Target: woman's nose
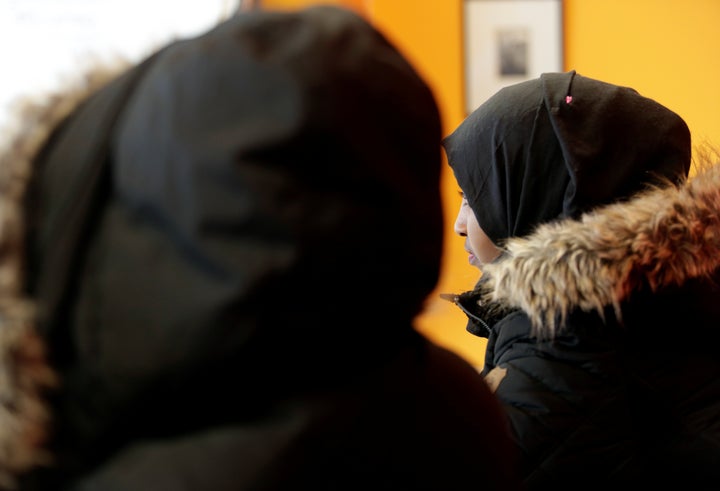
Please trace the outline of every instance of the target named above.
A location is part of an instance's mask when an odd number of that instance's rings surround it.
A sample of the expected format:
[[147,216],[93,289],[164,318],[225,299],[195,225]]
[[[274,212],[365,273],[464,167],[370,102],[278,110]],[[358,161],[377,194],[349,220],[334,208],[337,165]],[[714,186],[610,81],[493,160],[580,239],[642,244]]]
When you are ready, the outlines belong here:
[[465,217],[465,210],[464,212],[465,207],[461,206],[457,214],[454,224],[454,232],[458,235],[464,237],[467,235],[467,221]]

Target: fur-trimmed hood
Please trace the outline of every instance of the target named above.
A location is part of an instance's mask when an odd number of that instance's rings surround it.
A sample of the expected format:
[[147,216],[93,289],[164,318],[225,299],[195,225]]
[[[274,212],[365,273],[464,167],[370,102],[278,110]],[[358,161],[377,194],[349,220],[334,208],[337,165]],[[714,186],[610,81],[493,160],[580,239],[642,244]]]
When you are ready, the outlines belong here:
[[57,387],[59,383],[58,377],[48,363],[45,344],[36,331],[36,305],[24,292],[24,254],[26,225],[23,207],[25,192],[31,173],[32,162],[58,124],[91,94],[129,66],[126,61],[118,60],[108,64],[89,67],[84,75],[53,92],[17,100],[0,148],[0,312],[0,422],[0,489],[12,489],[15,484],[15,476],[36,466],[51,463],[52,457],[43,447],[48,434],[47,429],[50,419],[50,413],[45,400],[45,391]]
[[497,261],[484,266],[482,279],[476,292],[482,296],[483,310],[521,309],[527,313],[540,336],[553,336],[562,325],[564,319],[573,308],[602,313],[607,306],[613,307],[618,318],[622,319],[621,304],[634,291],[645,288],[655,291],[665,287],[682,285],[690,279],[711,276],[720,265],[720,165],[706,165],[684,184],[645,191],[628,201],[606,206],[584,215],[578,220],[567,219],[542,225],[528,236],[507,240],[504,254]]
[[[112,460],[122,449],[160,434],[182,436],[207,426],[244,425],[258,414],[299,394],[338,389],[408,349],[423,349],[411,322],[438,281],[442,249],[440,115],[432,90],[394,46],[359,15],[329,5],[288,13],[258,11],[234,17],[193,38],[175,40],[129,70],[127,62],[91,69],[86,77],[24,107],[8,145],[0,154],[0,321],[7,325],[0,339],[0,423],[0,488],[13,486],[14,477],[39,466],[29,477],[62,488],[55,478],[75,480]],[[412,279],[386,285],[383,296],[368,286],[387,276]],[[356,304],[373,306],[346,314]],[[237,480],[227,479],[226,487],[238,487]],[[392,311],[378,323],[378,312]],[[201,459],[213,460],[197,446]],[[172,469],[179,461],[156,469]]]

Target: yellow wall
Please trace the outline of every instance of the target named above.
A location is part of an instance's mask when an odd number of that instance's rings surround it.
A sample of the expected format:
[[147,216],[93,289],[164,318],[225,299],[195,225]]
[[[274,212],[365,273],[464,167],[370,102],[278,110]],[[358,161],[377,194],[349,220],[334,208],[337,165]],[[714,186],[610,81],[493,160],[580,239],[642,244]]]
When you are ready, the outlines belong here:
[[[684,117],[691,129],[695,143],[708,142],[720,145],[720,82],[720,62],[717,57],[720,46],[720,0],[563,0],[563,18],[565,70],[574,69],[583,75],[633,87],[646,96],[656,99]],[[364,15],[378,26],[412,61],[434,90],[441,108],[446,134],[463,119],[463,65],[462,0],[340,0],[330,1],[296,0],[262,0],[265,7],[294,7],[323,3],[349,6]],[[481,365],[484,357],[484,341],[464,331],[465,317],[453,305],[432,295],[426,312],[419,320],[419,329],[438,342],[454,350],[476,365]],[[461,240],[451,232],[458,200],[457,187],[450,172],[446,171],[442,185],[446,203],[446,248],[443,273],[437,292],[458,292],[473,286],[478,272],[468,264]]]
[[270,9],[292,9],[301,8],[306,6],[324,4],[341,6],[352,9],[364,15],[367,13],[366,5],[369,0],[255,0],[255,4],[260,4],[263,8]]
[[[434,91],[441,108],[445,133],[450,133],[464,118],[464,83],[463,64],[462,2],[446,0],[372,0],[368,15],[388,37],[395,42],[426,79]],[[435,294],[429,298],[425,314],[418,319],[418,328],[440,344],[449,347],[477,365],[481,365],[484,358],[485,340],[465,332],[466,316],[451,303],[441,299]],[[461,292],[473,286],[478,278],[478,271],[468,264],[462,240],[452,232],[452,227],[459,202],[458,188],[450,170],[446,165],[442,186],[445,198],[446,233],[443,273],[436,292]]]

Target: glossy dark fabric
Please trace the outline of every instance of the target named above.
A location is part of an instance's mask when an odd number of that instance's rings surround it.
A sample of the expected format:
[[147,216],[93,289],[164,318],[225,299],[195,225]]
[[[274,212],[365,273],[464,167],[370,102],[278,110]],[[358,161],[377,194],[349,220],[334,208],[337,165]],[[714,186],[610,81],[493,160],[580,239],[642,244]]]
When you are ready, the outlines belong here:
[[521,310],[508,315],[493,325],[489,338],[484,373],[489,375],[494,369],[507,370],[495,393],[502,401],[521,455],[521,470],[527,489],[600,489],[609,486],[653,487],[658,488],[666,486],[702,490],[716,490],[720,475],[717,463],[720,458],[720,424],[716,417],[720,409],[720,368],[714,348],[720,340],[717,324],[719,316],[717,297],[720,293],[717,276],[709,281],[696,281],[657,293],[639,292],[624,306],[621,321],[609,307],[602,318],[596,313],[574,310],[555,339],[538,339],[529,335],[531,325],[528,318]]

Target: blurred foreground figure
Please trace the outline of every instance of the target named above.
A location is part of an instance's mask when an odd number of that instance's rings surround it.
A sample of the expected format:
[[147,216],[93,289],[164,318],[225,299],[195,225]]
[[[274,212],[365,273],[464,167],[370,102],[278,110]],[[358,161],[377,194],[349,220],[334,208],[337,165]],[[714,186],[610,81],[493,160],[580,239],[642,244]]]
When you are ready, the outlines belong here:
[[441,158],[439,113],[430,89],[394,47],[360,17],[339,8],[318,7],[294,13],[253,12],[236,16],[198,38],[175,42],[137,66],[115,75],[95,73],[85,91],[69,90],[24,113],[24,129],[2,158],[2,300],[4,329],[1,389],[4,424],[0,429],[4,485],[27,490],[392,490],[516,489],[504,418],[480,375],[463,359],[429,342],[413,329],[413,320],[438,281],[443,231],[439,182]]

